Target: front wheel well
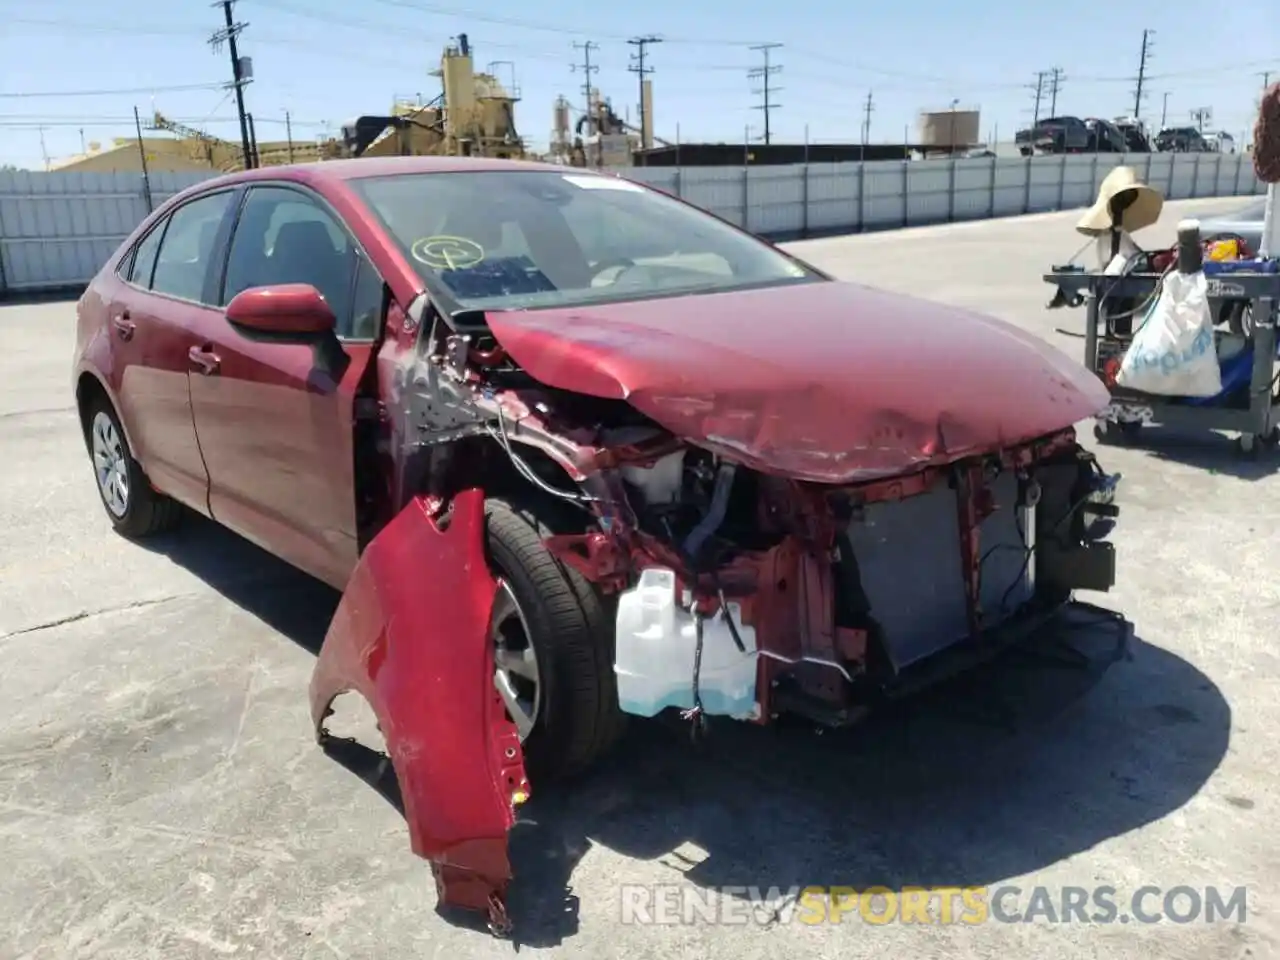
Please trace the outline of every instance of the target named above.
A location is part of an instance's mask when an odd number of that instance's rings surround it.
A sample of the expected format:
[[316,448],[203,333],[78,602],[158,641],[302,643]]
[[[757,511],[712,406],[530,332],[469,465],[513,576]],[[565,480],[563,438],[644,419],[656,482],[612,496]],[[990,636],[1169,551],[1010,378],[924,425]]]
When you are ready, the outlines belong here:
[[[450,497],[467,488],[480,487],[488,499],[505,499],[532,510],[558,532],[579,532],[593,522],[588,512],[527,478],[497,442],[487,437],[473,437],[455,442],[449,447],[445,458],[432,478],[431,492]],[[581,489],[562,464],[537,447],[513,441],[512,446],[519,457],[543,483],[555,490],[576,494]]]

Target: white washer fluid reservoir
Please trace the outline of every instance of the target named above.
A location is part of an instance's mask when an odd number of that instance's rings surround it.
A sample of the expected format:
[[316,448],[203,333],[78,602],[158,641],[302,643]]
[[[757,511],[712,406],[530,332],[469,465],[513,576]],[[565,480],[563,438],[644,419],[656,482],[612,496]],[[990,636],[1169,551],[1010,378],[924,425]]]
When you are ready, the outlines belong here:
[[[668,708],[692,709],[696,643],[695,618],[677,603],[675,571],[654,567],[643,570],[635,587],[620,594],[617,611],[615,668],[621,709],[628,714],[651,717]],[[720,612],[703,620],[703,649],[699,673],[699,694],[705,714],[748,720],[759,716],[756,694],[757,676],[756,636],[754,628],[741,623],[739,605],[730,602],[727,606],[746,651],[739,650]]]

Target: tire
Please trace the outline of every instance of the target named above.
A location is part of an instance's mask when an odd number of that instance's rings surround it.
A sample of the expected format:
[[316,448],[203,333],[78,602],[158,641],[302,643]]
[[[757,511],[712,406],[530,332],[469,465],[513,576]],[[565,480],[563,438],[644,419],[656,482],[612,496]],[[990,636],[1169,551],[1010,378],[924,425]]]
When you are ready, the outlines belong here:
[[493,499],[486,501],[486,543],[492,572],[509,586],[523,616],[538,669],[539,702],[535,721],[524,741],[525,762],[531,779],[565,779],[584,773],[608,752],[621,734],[624,718],[618,705],[614,660],[614,624],[597,590],[576,571],[564,565],[547,550],[542,541],[553,532],[529,510],[506,501]]
[[[182,509],[179,503],[153,489],[140,466],[133,456],[116,412],[105,397],[99,397],[90,404],[83,424],[96,486],[109,521],[117,532],[132,539],[142,539],[174,529],[181,521]],[[113,436],[116,443],[110,445],[116,449],[126,483],[122,510],[119,501],[113,503],[99,478],[99,468],[95,434],[105,423],[109,423],[111,433],[104,435],[109,440]]]

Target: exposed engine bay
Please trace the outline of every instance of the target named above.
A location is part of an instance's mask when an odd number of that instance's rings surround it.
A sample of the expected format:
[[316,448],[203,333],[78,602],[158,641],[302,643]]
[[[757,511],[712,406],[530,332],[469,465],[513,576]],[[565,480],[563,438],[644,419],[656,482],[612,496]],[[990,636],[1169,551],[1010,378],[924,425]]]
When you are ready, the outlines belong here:
[[404,490],[426,490],[443,501],[472,478],[509,476],[504,459],[534,495],[553,505],[577,506],[576,518],[546,545],[616,603],[616,665],[623,710],[648,717],[667,707],[764,721],[782,711],[796,711],[822,723],[843,724],[913,667],[969,639],[974,641],[1016,621],[1030,625],[1065,602],[1073,589],[1107,590],[1115,578],[1112,546],[1095,534],[1099,517],[1114,516],[1114,478],[1105,474],[1068,429],[972,459],[867,483],[842,486],[812,483],[763,473],[674,437],[623,402],[586,397],[532,383],[483,326],[458,334],[439,321],[438,340],[408,388]]

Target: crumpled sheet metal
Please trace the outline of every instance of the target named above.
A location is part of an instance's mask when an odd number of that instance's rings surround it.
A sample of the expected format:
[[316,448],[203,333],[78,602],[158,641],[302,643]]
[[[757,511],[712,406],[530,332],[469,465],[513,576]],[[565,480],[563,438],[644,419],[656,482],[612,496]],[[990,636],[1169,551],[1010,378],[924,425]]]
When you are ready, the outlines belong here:
[[1100,411],[1110,399],[1105,387],[1078,363],[1028,333],[994,318],[848,283],[822,282],[744,292],[561,309],[493,312],[485,317],[496,339],[527,373],[549,387],[625,401],[673,433],[760,471],[815,482],[844,483],[876,479],[1017,444],[1069,426]]
[[442,904],[499,913],[511,875],[506,836],[515,821],[514,805],[529,796],[519,738],[495,688],[489,625],[497,586],[487,566],[484,548],[483,492],[472,489],[456,496],[445,528],[432,519],[429,501],[416,497],[370,543],[351,578],[322,647],[311,685],[311,711],[319,735],[333,699],[342,692],[357,691],[368,701],[377,716],[398,780],[414,853],[432,862]]

